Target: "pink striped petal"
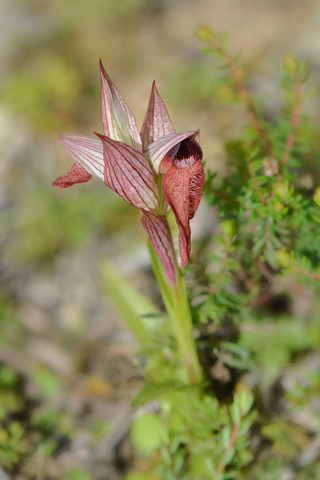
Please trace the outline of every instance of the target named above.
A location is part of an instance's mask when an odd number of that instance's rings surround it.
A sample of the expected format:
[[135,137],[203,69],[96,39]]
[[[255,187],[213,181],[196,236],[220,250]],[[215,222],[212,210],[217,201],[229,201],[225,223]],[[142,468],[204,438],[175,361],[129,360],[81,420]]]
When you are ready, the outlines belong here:
[[104,171],[103,150],[103,146],[100,140],[85,136],[68,134],[62,134],[60,139],[67,152],[78,162],[84,167],[86,171],[104,181]]
[[196,132],[194,131],[188,131],[183,133],[177,134],[170,134],[160,138],[156,140],[148,146],[144,152],[156,172],[162,174],[166,172],[171,166],[172,162],[169,158],[164,158],[169,151],[173,148],[178,145],[184,140],[188,138],[193,138]]
[[53,183],[53,185],[62,188],[66,188],[71,186],[75,184],[84,183],[88,182],[93,176],[87,172],[82,165],[77,162],[75,162],[72,166],[69,172],[57,178]]
[[140,135],[141,135],[142,144],[144,151],[148,146],[149,144],[162,137],[170,134],[174,134],[175,130],[168,113],[167,109],[158,92],[155,85],[155,82],[153,82],[150,98],[146,114]]
[[101,87],[101,110],[103,126],[105,135],[114,140],[124,142],[136,149],[142,151],[141,140],[134,116],[132,112],[124,100],[120,93],[111,80],[104,68],[100,59]]
[[199,145],[193,140],[187,139],[181,143],[178,149],[174,147],[171,152],[168,152],[168,156],[172,155],[172,166],[163,177],[162,184],[162,190],[164,195],[176,218],[179,230],[179,245],[182,269],[186,266],[189,260],[191,248],[191,232],[189,222],[194,216],[199,205],[201,199],[204,181],[204,174],[202,166],[202,151]]
[[142,152],[136,150],[127,144],[113,140],[108,137],[96,133],[102,142],[104,151],[104,173],[105,183],[129,203],[140,209],[151,210],[157,210],[159,206],[158,193],[158,185],[147,159]]
[[171,232],[165,215],[161,215],[151,212],[143,211],[142,223],[159,257],[169,281],[171,285],[175,285],[175,273],[177,269],[176,257],[174,250]]

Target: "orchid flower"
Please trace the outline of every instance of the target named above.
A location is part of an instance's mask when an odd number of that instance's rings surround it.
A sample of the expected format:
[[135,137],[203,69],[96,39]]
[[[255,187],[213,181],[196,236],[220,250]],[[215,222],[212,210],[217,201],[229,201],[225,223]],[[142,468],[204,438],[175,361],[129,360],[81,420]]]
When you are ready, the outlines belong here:
[[153,83],[149,102],[142,128],[139,134],[134,116],[121,95],[109,77],[100,60],[101,84],[101,110],[104,135],[96,133],[97,139],[79,135],[62,134],[61,140],[64,147],[75,161],[69,172],[61,176],[52,183],[56,186],[64,188],[77,183],[86,183],[95,175],[125,200],[142,211],[142,223],[159,257],[170,283],[175,284],[177,266],[171,233],[167,220],[168,206],[173,210],[179,230],[179,245],[182,269],[189,261],[191,245],[191,234],[189,222],[194,216],[200,202],[203,188],[204,176],[202,165],[202,151],[199,145],[199,130],[176,133],[166,107]]

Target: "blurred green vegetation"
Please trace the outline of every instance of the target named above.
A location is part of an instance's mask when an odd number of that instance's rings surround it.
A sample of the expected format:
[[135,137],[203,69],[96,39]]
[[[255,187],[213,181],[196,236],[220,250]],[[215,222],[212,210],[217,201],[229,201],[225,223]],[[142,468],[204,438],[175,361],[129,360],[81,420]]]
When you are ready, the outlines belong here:
[[[26,119],[37,130],[51,132],[85,127],[100,121],[98,112],[100,89],[98,61],[101,56],[111,76],[113,70],[121,74],[125,88],[130,91],[142,82],[146,87],[143,101],[146,106],[151,82],[155,78],[162,83],[163,91],[171,102],[171,109],[184,109],[187,115],[191,115],[190,108],[198,110],[211,101],[213,85],[211,81],[217,75],[197,52],[196,44],[191,55],[177,50],[173,57],[170,42],[170,32],[166,31],[161,44],[157,41],[157,32],[161,33],[161,25],[165,20],[168,6],[164,0],[151,1],[143,0],[124,0],[120,2],[116,0],[95,0],[92,4],[86,0],[65,2],[50,0],[44,3],[33,0],[27,7],[17,0],[15,5],[24,12],[36,25],[34,35],[25,35],[17,33],[10,62],[4,70],[0,86],[0,96],[16,113]],[[148,41],[148,51],[144,44]],[[147,80],[143,79],[147,73]]]
[[20,262],[40,263],[54,259],[55,255],[61,252],[74,249],[87,243],[98,235],[104,236],[121,228],[138,216],[137,212],[132,212],[128,204],[118,199],[115,195],[99,185],[96,189],[89,188],[69,190],[62,193],[41,185],[30,194],[23,203],[18,206],[15,217],[7,220],[14,235],[14,241],[10,244],[8,253],[12,259],[16,259]]

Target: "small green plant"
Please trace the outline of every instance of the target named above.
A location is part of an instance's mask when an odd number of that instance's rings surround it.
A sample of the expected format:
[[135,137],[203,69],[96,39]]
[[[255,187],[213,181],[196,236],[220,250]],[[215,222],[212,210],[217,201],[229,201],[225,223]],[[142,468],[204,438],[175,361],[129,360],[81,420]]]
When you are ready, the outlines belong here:
[[7,467],[10,467],[19,461],[20,456],[26,453],[27,449],[26,439],[22,437],[25,435],[23,429],[20,424],[16,422],[12,422],[7,429],[1,428],[0,431],[0,464]]
[[252,455],[248,449],[249,444],[247,433],[254,416],[253,412],[248,414],[252,406],[253,396],[249,391],[244,390],[235,395],[233,403],[229,406],[221,406],[217,400],[208,395],[200,396],[197,392],[193,392],[189,389],[186,393],[182,390],[164,395],[161,399],[161,412],[159,416],[154,413],[145,413],[135,419],[132,426],[131,435],[135,447],[140,455],[153,465],[156,473],[161,478],[178,478],[182,479],[193,478],[224,478],[224,472],[228,471],[230,476],[235,473],[232,469],[244,466],[252,460]]

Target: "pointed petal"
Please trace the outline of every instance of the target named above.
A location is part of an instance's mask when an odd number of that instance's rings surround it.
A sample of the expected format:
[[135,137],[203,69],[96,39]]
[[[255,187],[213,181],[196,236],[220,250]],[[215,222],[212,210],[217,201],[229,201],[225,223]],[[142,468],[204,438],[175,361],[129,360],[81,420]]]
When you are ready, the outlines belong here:
[[102,135],[97,134],[102,141],[104,152],[104,171],[105,183],[129,203],[140,209],[151,210],[157,210],[159,206],[158,193],[158,185],[147,159],[141,152],[124,143],[115,141]]
[[170,207],[174,212],[179,229],[179,244],[181,259],[181,265],[183,269],[187,264],[190,256],[191,244],[191,232],[189,222],[193,217],[199,205],[201,199],[204,181],[204,174],[202,166],[202,151],[199,145],[190,138],[182,142],[177,152],[176,147],[172,148],[173,155],[171,167],[163,177],[162,184],[162,190]]
[[86,171],[83,166],[76,161],[72,166],[69,172],[57,178],[53,183],[53,185],[62,188],[66,188],[71,186],[75,184],[84,183],[88,182],[92,177],[92,175]]
[[161,215],[154,213],[143,211],[142,223],[159,257],[171,285],[175,285],[175,272],[177,268],[176,258],[174,250],[171,232],[165,215]]
[[[167,153],[173,148],[178,145],[187,138],[193,138],[196,132],[194,131],[188,131],[183,133],[177,134],[170,134],[158,139],[149,145],[144,152],[152,166],[157,173],[164,173],[171,167],[172,161],[169,159],[164,159]],[[159,167],[162,162],[161,168]]]
[[173,134],[175,133],[175,130],[168,113],[167,109],[158,92],[155,85],[155,82],[153,82],[150,98],[146,114],[142,128],[140,133],[142,142],[143,150],[145,150],[149,144],[162,137],[166,135]]
[[130,145],[134,148],[142,151],[141,140],[134,116],[130,109],[106,72],[100,59],[101,87],[101,110],[103,126],[105,135],[116,141],[121,141]]
[[89,172],[89,173],[98,177],[104,181],[104,172],[103,149],[101,141],[89,137],[78,135],[62,134],[60,139],[67,152]]

